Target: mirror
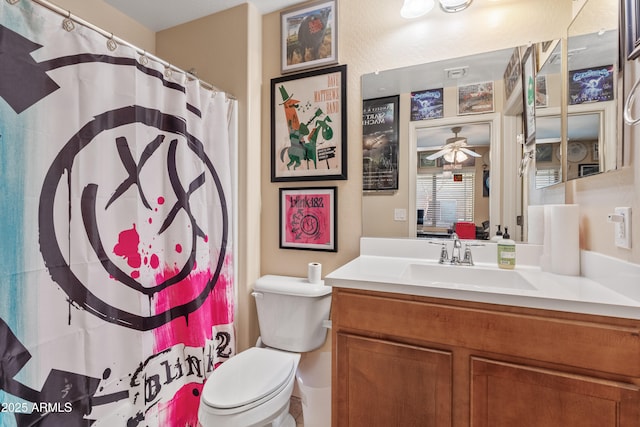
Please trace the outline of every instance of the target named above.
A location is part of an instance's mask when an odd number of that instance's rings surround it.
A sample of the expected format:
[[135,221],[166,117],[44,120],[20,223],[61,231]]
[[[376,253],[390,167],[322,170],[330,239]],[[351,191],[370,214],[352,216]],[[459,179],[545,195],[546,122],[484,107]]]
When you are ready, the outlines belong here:
[[[573,2],[573,15],[578,15],[569,28],[564,22],[558,31],[550,27],[538,34],[548,40],[568,31],[569,46],[553,42],[536,44],[539,61],[538,72],[546,77],[547,93],[546,106],[538,105],[536,109],[536,135],[540,144],[535,144],[538,160],[525,176],[526,186],[517,177],[522,151],[515,140],[515,135],[522,132],[522,105],[517,96],[501,110],[496,106],[497,125],[492,128],[491,150],[488,156],[490,223],[491,234],[495,233],[496,225],[511,221],[517,230],[516,219],[519,215],[526,215],[527,204],[564,203],[564,185],[551,185],[567,179],[567,171],[571,173],[571,178],[590,175],[615,168],[622,164],[616,129],[621,128],[617,104],[620,98],[615,95],[621,86],[619,73],[614,77],[614,102],[591,102],[567,106],[568,70],[588,68],[595,64],[566,66],[567,51],[575,65],[579,56],[597,48],[592,41],[580,47],[582,35],[597,35],[604,27],[604,35],[610,37],[605,55],[594,55],[606,61],[595,66],[617,64],[616,58],[608,59],[617,52],[617,37],[609,36],[607,32],[617,33],[619,4],[616,0],[586,0],[584,8],[577,12],[578,2]],[[410,175],[416,177],[421,153],[408,147],[416,138],[421,127],[450,129],[454,126],[465,126],[474,120],[481,121],[481,115],[457,115],[457,100],[444,104],[444,118],[411,121],[410,100],[412,91],[421,91],[434,87],[456,87],[456,82],[443,83],[447,77],[467,78],[469,61],[481,61],[484,55],[480,54],[451,60],[412,65],[392,70],[368,73],[362,76],[362,99],[373,99],[388,96],[400,95],[398,158],[398,190],[385,193],[364,193],[362,198],[363,224],[362,235],[370,237],[403,237],[416,236],[419,218],[415,194],[410,197],[409,190],[416,192],[415,183],[409,184]],[[482,78],[476,81],[496,81],[495,99],[505,99],[504,71],[505,61],[498,75]],[[555,142],[559,137],[563,141],[581,141],[587,149],[587,155],[583,161],[564,165],[565,152],[575,159],[583,156],[584,148],[572,145],[570,152],[563,143]],[[508,60],[514,48],[504,50]],[[476,160],[476,166],[483,165],[484,157]],[[536,171],[538,176],[536,185],[532,180]],[[529,40],[536,42],[536,35],[530,35]],[[578,131],[590,130],[584,135],[579,135]],[[498,141],[496,150],[492,140]],[[476,226],[483,225],[477,218]]]
[[[392,192],[365,192],[363,198],[363,235],[370,237],[434,237],[447,235],[454,227],[452,223],[472,223],[478,237],[494,235],[499,223],[503,228],[510,220],[509,231],[516,240],[516,217],[522,210],[522,192],[517,167],[519,161],[518,144],[515,137],[518,127],[518,113],[507,113],[504,84],[505,71],[516,49],[509,48],[485,53],[362,75],[363,100],[371,100],[400,94],[399,143],[399,190]],[[428,160],[429,154],[439,151],[455,133],[452,129],[460,127],[459,136],[467,139],[466,148],[480,155],[468,161],[450,163],[443,158]],[[441,89],[442,103],[421,104],[422,111],[416,111],[416,106],[410,108],[413,93],[415,99],[431,89]],[[438,190],[443,189],[452,182],[470,184],[465,195],[453,197],[450,193],[438,194]],[[522,96],[513,89],[511,103],[522,106]],[[489,107],[486,94],[490,87],[493,103]],[[466,215],[464,205],[473,205],[472,214]],[[430,188],[425,188],[425,180],[429,180]],[[445,166],[453,166],[448,172]]]
[[567,148],[566,169],[567,179],[575,179],[616,169],[620,161],[617,155],[619,96],[616,94],[620,79],[618,55],[618,12],[619,2],[615,0],[587,0],[568,29],[567,38],[567,61],[568,73],[567,96]]

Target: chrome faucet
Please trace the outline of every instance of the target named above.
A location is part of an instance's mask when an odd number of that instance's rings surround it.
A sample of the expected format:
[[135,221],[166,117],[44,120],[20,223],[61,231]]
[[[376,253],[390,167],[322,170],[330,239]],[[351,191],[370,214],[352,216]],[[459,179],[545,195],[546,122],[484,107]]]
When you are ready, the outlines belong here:
[[455,264],[459,265],[461,262],[461,249],[462,245],[458,235],[454,232],[453,234],[452,232],[451,239],[453,240],[453,244],[450,262],[451,264]]
[[453,243],[451,255],[449,259],[446,242],[442,244],[439,261],[440,264],[448,263],[454,265],[464,265],[473,266],[474,264],[472,257],[472,254],[470,246],[479,246],[482,244],[476,245],[469,243],[465,244],[464,253],[462,257],[461,256],[462,243],[460,240],[458,235],[454,232],[451,236]]
[[470,244],[466,244],[465,247],[464,256],[462,262],[463,265],[468,265],[473,266],[474,264],[472,257],[472,253],[471,251]]
[[446,262],[448,262],[448,253],[447,248],[445,243],[442,243],[439,261],[439,264],[443,264]]

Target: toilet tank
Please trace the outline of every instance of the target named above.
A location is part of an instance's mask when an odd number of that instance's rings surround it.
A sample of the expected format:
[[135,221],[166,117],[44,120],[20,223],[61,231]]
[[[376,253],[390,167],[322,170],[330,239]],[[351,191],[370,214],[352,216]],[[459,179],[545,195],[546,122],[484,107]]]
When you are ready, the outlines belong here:
[[312,284],[305,278],[271,275],[265,275],[256,281],[252,295],[255,296],[261,338],[263,343],[267,346],[278,349],[295,352],[308,352],[318,348],[324,344],[327,332],[327,328],[323,326],[323,321],[329,319],[331,300],[331,287],[325,286],[323,281],[319,284]]

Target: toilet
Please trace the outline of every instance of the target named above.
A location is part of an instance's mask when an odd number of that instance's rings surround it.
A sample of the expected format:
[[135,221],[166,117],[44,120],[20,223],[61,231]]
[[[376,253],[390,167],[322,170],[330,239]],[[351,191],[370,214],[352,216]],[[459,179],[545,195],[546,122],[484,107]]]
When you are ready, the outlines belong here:
[[305,278],[269,275],[259,278],[255,283],[253,295],[256,303],[260,332],[260,337],[255,347],[245,350],[222,364],[210,375],[203,388],[198,413],[199,424],[203,427],[250,427],[254,426],[295,427],[295,421],[289,413],[289,403],[296,380],[296,375],[301,353],[315,350],[324,344],[327,332],[325,321],[329,319],[331,300],[331,287],[324,286],[324,282],[312,284]]

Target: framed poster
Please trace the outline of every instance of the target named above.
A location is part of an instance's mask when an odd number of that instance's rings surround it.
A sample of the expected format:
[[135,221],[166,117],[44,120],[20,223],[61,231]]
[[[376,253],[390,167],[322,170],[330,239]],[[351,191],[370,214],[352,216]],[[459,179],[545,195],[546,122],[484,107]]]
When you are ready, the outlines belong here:
[[337,63],[337,21],[336,0],[322,1],[281,12],[281,70],[283,74]]
[[624,17],[624,32],[626,35],[626,56],[627,60],[632,60],[640,56],[640,0],[624,0],[623,5],[624,9],[623,13]]
[[363,101],[363,116],[362,120],[363,132],[363,191],[398,190],[399,123],[399,95],[387,97],[372,99]]
[[535,104],[537,108],[547,107],[548,103],[547,84],[546,76],[542,75],[537,75],[535,80],[536,98]]
[[494,94],[493,81],[488,82],[472,84],[458,87],[458,115],[475,114],[494,112]]
[[524,139],[524,144],[529,144],[535,141],[536,124],[535,121],[536,88],[535,80],[536,70],[535,51],[533,46],[529,46],[523,56],[522,65],[523,99],[523,117]]
[[569,105],[573,105],[586,103],[610,101],[614,99],[613,79],[614,68],[612,64],[603,66],[569,71]]
[[582,177],[590,175],[597,174],[600,172],[599,168],[599,164],[595,163],[593,164],[579,164],[579,172],[578,177]]
[[280,225],[279,229],[280,239],[280,248],[314,250],[337,252],[336,234],[337,226],[336,219],[337,187],[319,187],[315,188],[280,188]]
[[346,118],[346,65],[339,66],[282,77],[271,80],[271,182],[287,181],[340,180],[347,179]]
[[415,92],[411,92],[411,121],[414,121],[443,118],[443,88],[438,88]]
[[515,47],[508,64],[506,68],[503,76],[505,91],[505,98],[509,99],[518,82],[521,78],[521,66],[520,49],[519,47]]
[[418,168],[422,169],[425,168],[442,167],[442,157],[435,159],[429,159],[428,157],[433,154],[437,152],[437,151],[418,151]]

